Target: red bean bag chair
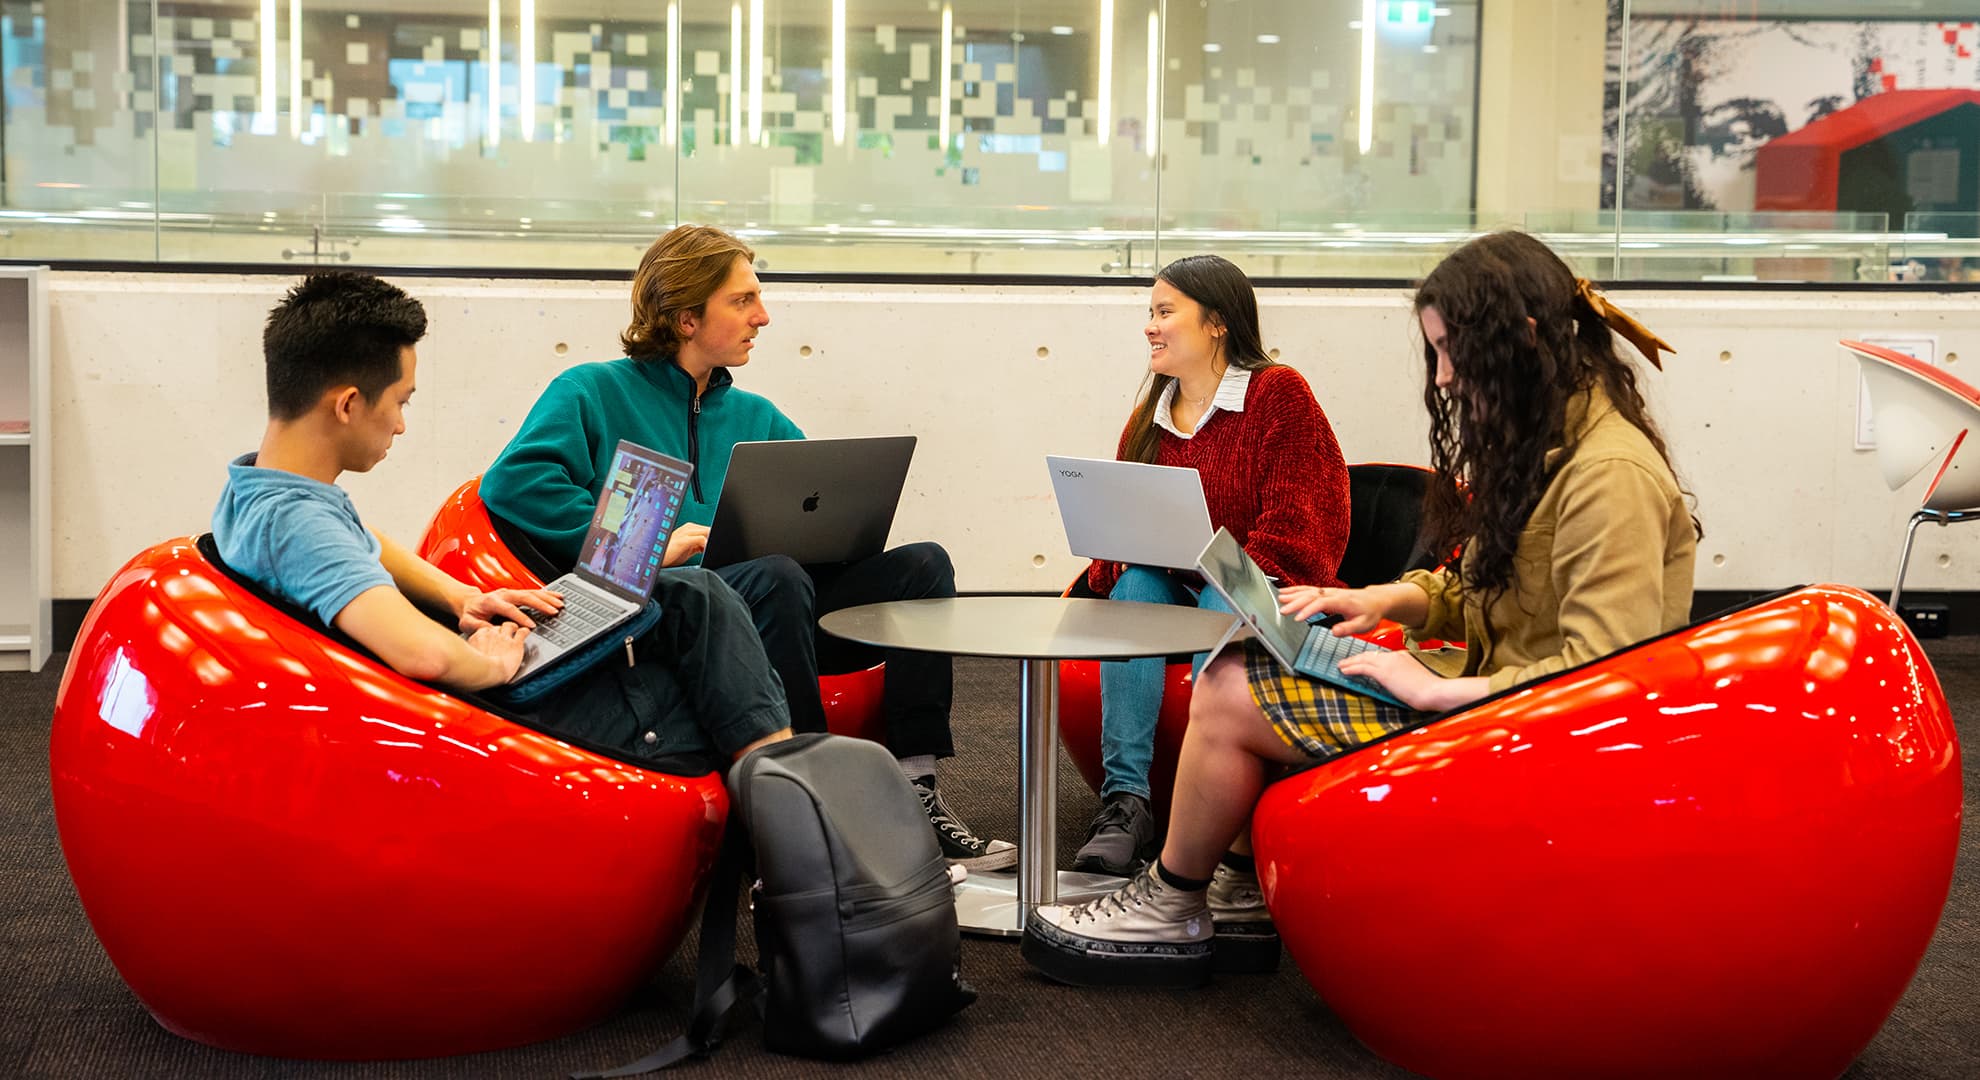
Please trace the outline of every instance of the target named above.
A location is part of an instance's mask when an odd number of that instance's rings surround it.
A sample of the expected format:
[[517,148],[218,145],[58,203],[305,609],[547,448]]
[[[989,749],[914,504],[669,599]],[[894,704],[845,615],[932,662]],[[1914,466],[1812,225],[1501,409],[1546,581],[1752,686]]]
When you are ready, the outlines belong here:
[[1947,899],[1963,808],[1959,748],[1945,696],[1917,641],[1890,609],[1858,590],[1825,584],[1779,594],[1472,706],[1285,779],[1268,789],[1254,812],[1253,839],[1265,896],[1285,944],[1319,994],[1358,1038],[1393,1063],[1442,1080],[1476,1077],[1835,1077],[1871,1040],[1912,978]]
[[[559,574],[549,560],[536,551],[529,538],[510,524],[494,517],[479,497],[477,476],[454,490],[428,525],[416,553],[452,576],[483,589],[539,587]],[[863,670],[820,676],[820,693],[829,732],[885,743],[886,726],[883,713],[884,663]]]
[[59,688],[50,741],[51,784],[61,847],[84,911],[110,959],[142,1003],[167,1030],[225,1049],[292,1057],[371,1059],[460,1054],[520,1044],[573,1032],[610,1014],[679,944],[716,851],[728,808],[720,774],[703,762],[637,764],[619,760],[399,675],[322,623],[229,575],[206,538],[165,542],[134,557],[101,592],[83,623]]

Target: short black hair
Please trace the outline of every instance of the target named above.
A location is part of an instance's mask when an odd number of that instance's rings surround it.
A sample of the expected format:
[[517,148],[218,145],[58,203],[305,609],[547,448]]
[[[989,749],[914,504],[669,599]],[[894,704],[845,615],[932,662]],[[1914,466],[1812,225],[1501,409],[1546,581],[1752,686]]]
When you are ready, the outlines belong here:
[[327,390],[354,384],[369,403],[402,376],[401,350],[421,340],[428,324],[423,306],[402,290],[374,276],[350,271],[334,271],[309,275],[294,286],[270,312],[263,334],[269,416],[277,420],[293,420],[305,414]]

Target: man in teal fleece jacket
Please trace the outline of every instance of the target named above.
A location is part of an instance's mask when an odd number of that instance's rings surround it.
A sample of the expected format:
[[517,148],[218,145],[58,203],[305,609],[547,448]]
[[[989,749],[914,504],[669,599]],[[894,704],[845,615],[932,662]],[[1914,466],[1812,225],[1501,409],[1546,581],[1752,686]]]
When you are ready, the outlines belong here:
[[[490,512],[527,536],[558,567],[573,566],[618,441],[625,439],[691,462],[696,467],[664,560],[671,567],[697,558],[704,546],[736,442],[804,438],[803,431],[766,398],[735,387],[729,369],[747,364],[757,332],[769,323],[751,251],[733,236],[712,227],[682,225],[659,239],[644,256],[633,285],[633,320],[621,339],[626,358],[575,366],[555,378],[481,481],[480,493]],[[938,543],[908,544],[846,566],[801,566],[785,556],[768,556],[715,570],[748,604],[762,643],[785,687],[795,731],[823,731],[825,722],[817,684],[821,652],[828,667],[845,671],[872,663],[872,651],[820,634],[816,617],[840,608],[885,601],[955,595],[953,565]],[[948,809],[935,784],[935,759],[953,754],[950,720],[953,674],[950,657],[887,649],[884,700],[889,745],[915,786],[948,858],[974,870],[1014,866],[1017,848],[1006,841],[980,839]]]

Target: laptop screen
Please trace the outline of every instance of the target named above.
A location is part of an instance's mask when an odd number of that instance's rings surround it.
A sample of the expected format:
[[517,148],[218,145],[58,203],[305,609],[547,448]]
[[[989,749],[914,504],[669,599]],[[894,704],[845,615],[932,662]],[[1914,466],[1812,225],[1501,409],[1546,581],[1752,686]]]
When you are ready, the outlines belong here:
[[1199,569],[1220,586],[1240,612],[1283,662],[1289,665],[1297,659],[1305,642],[1306,625],[1279,613],[1276,587],[1227,530],[1219,529],[1199,558]]
[[692,470],[690,464],[621,440],[594,511],[593,522],[581,548],[578,572],[590,581],[636,601],[643,601],[651,591]]

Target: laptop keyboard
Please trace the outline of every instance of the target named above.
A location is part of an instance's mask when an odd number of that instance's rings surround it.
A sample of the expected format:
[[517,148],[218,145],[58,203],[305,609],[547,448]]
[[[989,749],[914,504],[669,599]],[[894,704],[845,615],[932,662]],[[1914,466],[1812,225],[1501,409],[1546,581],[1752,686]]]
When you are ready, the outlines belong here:
[[1308,634],[1294,665],[1296,670],[1315,671],[1324,670],[1348,684],[1387,696],[1387,692],[1380,684],[1366,678],[1346,675],[1339,671],[1339,662],[1346,657],[1382,647],[1355,637],[1335,637],[1327,628],[1315,626]]
[[565,605],[556,615],[546,615],[524,607],[537,625],[532,635],[550,644],[567,649],[585,641],[599,630],[625,617],[626,610],[605,603],[581,591],[571,589],[564,592]]

